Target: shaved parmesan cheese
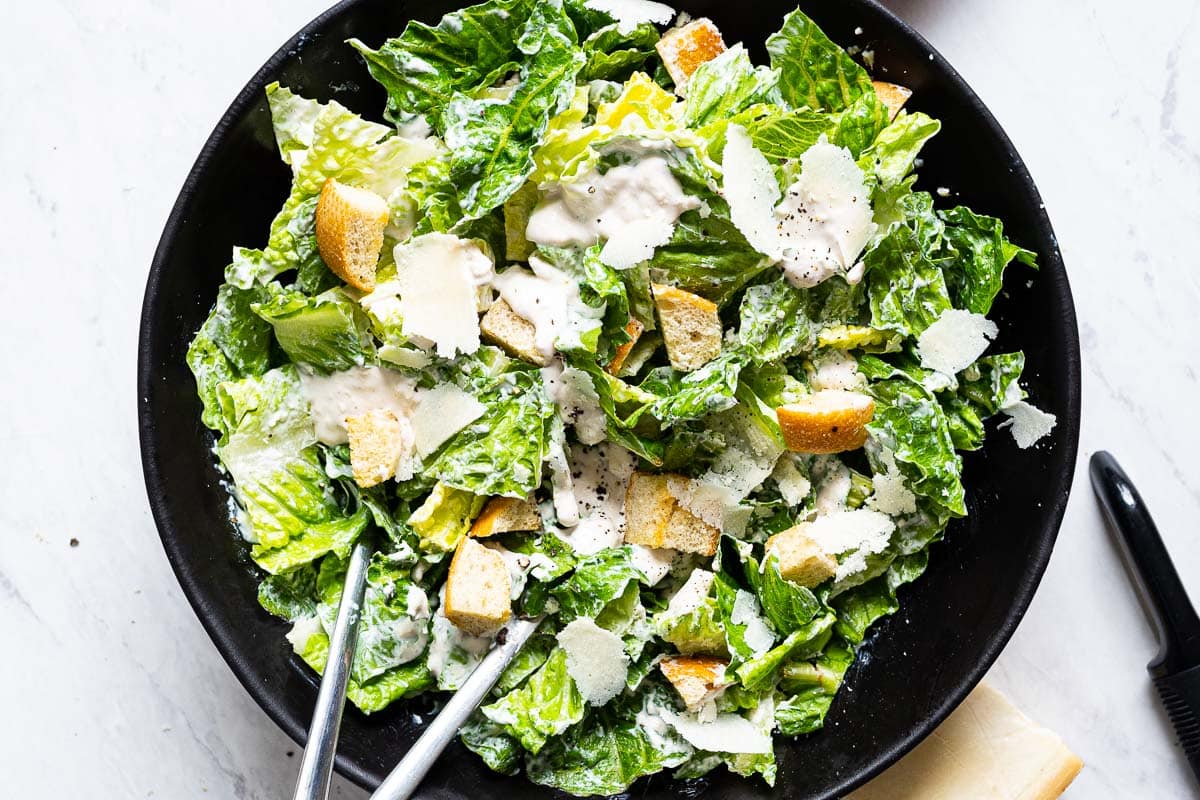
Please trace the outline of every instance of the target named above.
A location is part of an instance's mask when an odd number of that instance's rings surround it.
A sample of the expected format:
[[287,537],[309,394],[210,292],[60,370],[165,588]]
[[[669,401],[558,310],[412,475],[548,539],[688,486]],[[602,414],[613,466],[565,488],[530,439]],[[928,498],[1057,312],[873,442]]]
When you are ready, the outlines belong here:
[[958,309],[947,309],[918,337],[917,352],[924,367],[948,375],[955,375],[976,361],[987,348],[990,342],[998,333],[997,325],[980,314]]
[[805,532],[822,550],[831,555],[850,554],[841,559],[834,578],[841,580],[866,568],[866,557],[883,551],[888,545],[890,537],[895,529],[895,524],[886,514],[870,509],[845,510],[819,517],[809,525]]
[[312,636],[323,631],[322,624],[318,616],[298,618],[285,637],[293,647],[296,652],[303,652]]
[[640,23],[651,22],[660,25],[667,25],[675,14],[674,9],[667,5],[649,0],[587,0],[585,7],[606,13],[617,21],[618,31],[623,34],[631,33]]
[[632,544],[631,563],[646,576],[646,582],[648,586],[655,586],[667,575],[674,560],[677,555],[677,551],[671,549],[646,547],[642,545]]
[[668,616],[675,617],[687,614],[700,607],[708,596],[715,579],[715,574],[708,570],[696,568],[691,574],[687,580],[670,599],[666,612]]
[[1056,424],[1056,416],[1043,411],[1024,401],[1019,401],[1001,410],[1010,418],[999,427],[1009,427],[1018,447],[1024,449],[1031,446],[1051,432]]
[[777,261],[783,256],[774,210],[782,195],[771,166],[765,157],[755,148],[747,131],[739,125],[731,124],[727,130],[727,138],[722,157],[722,166],[724,173],[724,195],[729,204],[732,221],[753,248]]
[[824,137],[801,156],[802,173],[782,196],[774,172],[766,158],[755,148],[749,135],[740,126],[730,125],[723,160],[725,198],[729,202],[732,221],[757,251],[779,263],[791,284],[803,288],[814,286],[835,274],[855,272],[859,255],[876,230],[864,175],[847,149],[830,144]]
[[782,497],[788,506],[794,507],[802,504],[812,490],[811,482],[799,470],[793,458],[786,455],[778,460],[771,475],[775,481]]
[[738,589],[730,617],[732,623],[745,626],[744,638],[746,643],[753,650],[755,657],[760,656],[767,652],[774,643],[774,635],[759,612],[757,600],[754,595],[746,590]]
[[811,383],[816,390],[851,390],[865,387],[867,382],[865,376],[858,372],[858,362],[851,354],[840,350],[827,350],[814,360],[815,372],[812,376]]
[[876,230],[864,175],[848,150],[831,144],[823,137],[801,156],[802,171],[800,177],[788,188],[784,201],[775,211],[783,241],[784,255],[781,265],[789,281],[799,288],[815,286],[834,274],[850,270]]
[[608,239],[598,256],[601,262],[616,269],[627,269],[651,258],[656,248],[669,242],[674,232],[674,222],[657,219],[647,219],[631,223]]
[[670,475],[667,484],[668,492],[672,495],[681,507],[711,526],[721,528],[730,509],[738,504],[742,496],[728,487],[700,480],[696,480],[676,475]]
[[483,414],[485,409],[479,401],[453,384],[442,384],[422,394],[421,402],[412,418],[415,448],[423,458],[435,451],[439,446]]
[[678,713],[663,709],[662,715],[686,741],[698,749],[711,752],[736,753],[771,753],[773,745],[770,732],[762,730],[752,722],[736,714],[720,712],[712,722],[701,722],[696,715]]
[[894,454],[889,450],[885,450],[881,457],[886,469],[883,473],[877,473],[872,477],[873,493],[867,500],[866,505],[873,510],[894,516],[915,513],[916,509],[916,497],[907,487],[896,462]]
[[848,467],[836,456],[823,455],[813,459],[811,473],[818,486],[815,501],[815,508],[818,515],[828,515],[844,509],[852,483]]
[[475,353],[480,344],[477,308],[478,288],[493,278],[493,263],[477,244],[448,234],[434,233],[417,237],[395,247],[396,278],[379,284],[374,291],[362,298],[362,306],[377,317],[394,314],[401,318],[403,335],[433,343],[439,356],[452,358],[456,352]]
[[591,619],[581,617],[574,620],[563,628],[555,637],[567,655],[567,670],[585,700],[592,705],[599,706],[606,703],[622,691],[625,686],[629,663],[622,640],[611,632],[601,628]]

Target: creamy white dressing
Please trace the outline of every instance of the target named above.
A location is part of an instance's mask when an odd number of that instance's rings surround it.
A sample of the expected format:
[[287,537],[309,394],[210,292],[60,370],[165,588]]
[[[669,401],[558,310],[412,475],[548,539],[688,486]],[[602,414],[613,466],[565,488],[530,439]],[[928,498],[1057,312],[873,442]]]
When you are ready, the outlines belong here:
[[776,209],[783,249],[782,268],[789,281],[798,287],[813,287],[831,276],[851,269],[876,229],[863,174],[847,150],[833,145],[823,139],[801,155],[802,171],[798,179],[787,189],[783,201]]
[[660,234],[664,226],[672,226],[685,211],[700,207],[700,200],[686,194],[671,172],[666,159],[658,155],[650,155],[630,164],[615,166],[602,175],[596,170],[590,171],[571,183],[550,185],[545,191],[544,197],[531,214],[526,232],[527,239],[534,243],[560,247],[585,246],[630,235],[631,225],[645,238],[648,223],[657,223]]
[[557,404],[559,414],[565,424],[572,425],[580,442],[586,445],[593,445],[602,442],[606,435],[606,417],[599,404],[599,398],[590,377],[584,372],[573,367],[564,367],[561,362],[555,361],[541,369],[548,396]]
[[300,372],[302,389],[311,406],[311,415],[318,440],[328,445],[348,444],[347,417],[362,415],[369,411],[379,409],[391,411],[401,423],[410,445],[412,441],[411,418],[419,403],[419,392],[415,380],[394,370],[373,366],[353,368],[328,375],[319,375]]
[[592,447],[573,447],[570,451],[569,461],[575,496],[579,507],[580,522],[570,531],[559,531],[558,535],[578,553],[591,554],[607,548],[620,546],[623,542],[624,505],[628,481],[636,465],[635,457],[619,445],[605,443]]
[[533,254],[529,259],[530,269],[511,267],[493,278],[491,283],[516,314],[532,324],[535,330],[535,342],[538,349],[547,359],[554,358],[556,341],[564,348],[581,346],[580,335],[599,326],[603,313],[603,308],[594,308],[582,302],[577,282],[570,276]]
[[493,645],[494,637],[490,636],[477,637],[466,634],[455,626],[445,617],[443,610],[441,606],[433,617],[426,665],[438,681],[439,688],[446,690],[457,689],[460,682],[464,680]]

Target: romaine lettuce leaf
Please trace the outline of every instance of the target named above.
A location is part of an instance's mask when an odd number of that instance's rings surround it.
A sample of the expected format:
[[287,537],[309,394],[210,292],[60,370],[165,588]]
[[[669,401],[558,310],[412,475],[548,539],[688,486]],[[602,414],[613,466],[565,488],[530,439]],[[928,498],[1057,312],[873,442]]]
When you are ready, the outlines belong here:
[[459,730],[459,738],[467,748],[478,755],[491,770],[506,775],[515,775],[519,771],[522,752],[519,742],[513,737],[504,732],[504,727],[490,720],[477,711]]
[[[352,679],[362,685],[396,667],[422,657],[426,650],[430,615],[428,600],[423,590],[413,584],[404,570],[385,555],[377,552],[370,561],[359,617],[358,636],[351,673]],[[335,556],[327,556],[322,561],[317,580],[320,599],[317,610],[323,626],[328,634],[332,635],[348,564]]]
[[775,705],[775,721],[783,735],[797,736],[815,731],[821,728],[827,713],[849,667],[854,660],[854,650],[843,641],[835,639],[818,658],[811,662],[802,661],[786,664],[781,671],[779,689],[787,696]]
[[684,763],[693,749],[660,720],[643,718],[642,709],[654,703],[673,703],[664,687],[648,682],[641,696],[625,695],[590,713],[583,724],[577,725],[551,740],[539,754],[526,759],[527,774],[533,782],[578,795],[612,795],[625,791],[637,778]]
[[579,617],[595,618],[603,612],[608,605],[622,597],[631,583],[635,586],[645,576],[633,565],[631,549],[627,546],[605,549],[581,559],[577,564],[575,570],[567,579],[552,590],[552,594],[559,602],[561,619],[565,624]]
[[315,562],[301,566],[291,571],[275,575],[266,575],[258,587],[258,599],[261,606],[271,614],[292,622],[316,615],[319,596],[317,586],[317,567]]
[[837,620],[833,613],[827,612],[814,617],[788,634],[781,642],[763,654],[749,659],[736,668],[735,673],[742,686],[749,690],[754,691],[770,685],[781,667],[789,660],[810,658],[818,654],[827,642]]
[[578,77],[581,82],[596,80],[623,81],[633,72],[642,68],[648,59],[655,55],[655,47],[660,37],[656,28],[648,23],[639,24],[627,33],[622,33],[619,25],[613,23],[598,29],[586,36],[581,45],[587,60]]
[[481,709],[486,718],[502,726],[506,733],[516,738],[529,753],[537,754],[552,738],[556,738],[583,718],[586,703],[567,671],[567,654],[562,648],[556,648],[541,667],[522,686]]
[[255,543],[251,556],[268,572],[279,573],[313,560],[331,551],[344,558],[369,519],[369,512],[362,506],[349,515],[336,502],[329,478],[322,467],[307,400],[302,391],[296,368],[290,365],[266,373],[262,377],[220,384],[217,394],[223,416],[222,427],[227,433],[218,444],[217,453],[233,479],[237,498],[244,512],[244,527]]
[[785,277],[781,276],[770,282],[753,286],[746,290],[740,306],[741,325],[738,331],[738,340],[742,350],[756,363],[760,364],[782,360],[814,347],[819,327],[808,315],[811,292],[795,288]]
[[727,204],[715,197],[707,198],[710,213],[706,217],[698,210],[688,211],[681,215],[670,242],[657,248],[649,263],[651,268],[662,270],[673,285],[724,306],[743,288],[772,265],[771,260],[757,253],[731,221]]
[[894,331],[908,337],[917,337],[944,312],[952,307],[943,272],[924,252],[917,233],[907,226],[897,226],[863,258],[867,268],[866,280],[871,308],[871,324],[873,328]]
[[700,65],[689,79],[682,118],[687,127],[698,128],[719,120],[726,120],[755,104],[771,103],[778,99],[779,72],[770,68],[754,66],[741,44],[737,44],[716,57]]
[[465,219],[477,219],[502,204],[523,185],[535,167],[531,152],[540,142],[550,118],[568,106],[574,94],[574,81],[585,60],[575,41],[575,31],[559,0],[544,0],[537,3],[517,43],[519,50],[527,57],[520,66],[518,84],[508,99],[476,98],[457,93],[446,106],[442,116],[445,140],[450,150],[450,175],[459,191],[459,201]]
[[517,46],[536,2],[532,0],[490,0],[446,14],[436,27],[412,20],[400,36],[388,40],[376,51],[355,38],[348,42],[364,57],[370,74],[387,90],[388,100],[385,118],[397,124],[407,123],[416,115],[425,115],[441,134],[441,112],[458,93],[472,94],[501,82],[508,74],[517,70],[522,55]]
[[664,611],[655,616],[654,623],[659,636],[676,647],[682,654],[726,655],[728,651],[724,632],[721,625],[719,612],[715,598],[708,597],[695,609],[683,615],[669,615]]
[[480,512],[487,498],[439,481],[420,507],[416,509],[406,522],[420,537],[420,547],[423,552],[443,553],[453,551]]
[[486,407],[483,416],[453,436],[423,463],[423,472],[449,486],[479,495],[500,495],[522,498],[541,485],[543,465],[549,446],[549,427],[557,409],[547,395],[541,374],[535,367],[511,360],[503,371],[474,384],[468,382],[460,387],[472,394]]
[[658,398],[650,405],[649,412],[665,429],[685,420],[698,419],[733,407],[737,402],[735,395],[744,357],[736,350],[729,349],[700,368],[690,373],[682,373],[671,367],[660,367],[651,371],[638,387]]
[[871,381],[867,390],[876,399],[876,412],[868,427],[869,432],[885,447],[893,451],[897,463],[911,490],[920,496],[924,496],[953,516],[964,516],[966,512],[961,475],[961,459],[955,451],[948,421],[936,398],[922,385],[873,357],[866,357],[860,361],[860,369],[868,374],[897,374],[895,378]]
[[375,346],[370,331],[370,322],[361,308],[340,289],[331,289],[315,297],[269,283],[266,299],[252,304],[253,312],[271,325],[280,346],[292,361],[309,365],[324,373],[336,372],[367,364],[375,358]]
[[871,146],[860,158],[859,165],[866,173],[875,175],[883,188],[888,189],[901,183],[912,170],[916,159],[925,143],[940,131],[941,123],[920,112],[910,113],[902,112],[893,122],[881,131]]
[[901,585],[911,582],[922,574],[928,562],[928,552],[923,550],[907,556],[898,557],[889,567],[885,574],[839,595],[831,602],[838,616],[835,628],[836,634],[856,646],[863,641],[869,628],[878,620],[893,613],[900,608],[895,592]]
[[1036,268],[1035,254],[1011,243],[1003,236],[1003,222],[993,217],[976,214],[964,207],[960,206],[938,214],[946,224],[944,236],[955,256],[944,268],[947,283],[955,306],[986,315],[1002,286],[1004,269],[1014,258],[1029,267]]
[[747,575],[766,617],[776,632],[787,635],[807,624],[821,611],[822,604],[810,589],[783,578],[779,570],[778,557],[771,556],[766,558],[761,567],[751,559],[748,565]]
[[736,121],[744,126],[750,135],[754,145],[763,155],[775,160],[798,159],[824,135],[833,134],[838,118],[827,113],[806,108],[790,111],[780,108],[764,107],[761,114],[752,109],[748,115],[740,115]]
[[[417,695],[434,687],[434,679],[426,664],[424,657],[391,669],[376,677],[362,683],[350,678],[347,687],[347,697],[363,712],[368,714],[382,710],[396,700]],[[299,622],[288,636],[292,642],[296,653],[313,669],[319,674],[323,673],[329,656],[329,637],[319,623],[315,619]]]
[[269,367],[271,327],[252,312],[252,306],[264,295],[258,286],[244,290],[228,283],[219,289],[216,302],[205,321],[190,344],[186,358],[197,385],[197,391],[203,405],[202,420],[206,426],[223,434],[228,432],[218,398],[218,386],[224,382],[262,375]]
[[779,87],[784,99],[795,109],[806,107],[817,110],[842,111],[864,96],[875,97],[875,92],[869,75],[842,48],[827,37],[814,22],[801,11],[796,10],[785,17],[781,30],[768,38],[766,44],[772,67],[780,72]]

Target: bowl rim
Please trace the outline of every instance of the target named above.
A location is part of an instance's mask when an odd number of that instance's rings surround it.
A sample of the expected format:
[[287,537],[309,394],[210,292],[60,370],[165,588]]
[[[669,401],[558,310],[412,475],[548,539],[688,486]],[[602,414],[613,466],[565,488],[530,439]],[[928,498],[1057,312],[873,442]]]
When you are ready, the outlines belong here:
[[[204,175],[236,122],[259,101],[266,86],[307,40],[322,33],[328,22],[369,0],[340,0],[301,28],[256,71],[221,116],[190,169],[170,213],[154,253],[145,288],[139,326],[137,380],[139,442],[145,484],[154,522],[170,566],[204,629],[245,690],[274,723],[301,747],[307,740],[307,721],[289,713],[280,693],[259,680],[253,664],[236,646],[224,624],[218,620],[206,594],[212,589],[194,573],[172,534],[155,441],[153,410],[148,401],[156,375],[151,343],[156,332],[152,312],[160,301],[160,286],[174,241]],[[979,683],[1001,653],[1025,615],[1047,567],[1066,510],[1077,462],[1081,404],[1081,361],[1076,314],[1065,265],[1041,195],[1021,157],[994,116],[955,68],[916,30],[877,0],[852,0],[881,17],[887,25],[925,49],[944,72],[950,88],[967,102],[970,111],[1005,149],[1015,181],[1039,204],[1032,217],[1038,240],[1053,244],[1050,250],[1039,253],[1043,278],[1052,279],[1063,303],[1057,311],[1068,334],[1065,362],[1060,365],[1065,375],[1067,416],[1057,421],[1067,450],[1058,482],[1062,489],[1043,507],[1044,531],[1030,555],[1030,565],[1012,596],[1013,602],[1002,625],[993,632],[978,662],[908,734],[879,752],[869,767],[845,777],[828,797],[839,797],[871,780],[908,753],[946,719]],[[370,772],[340,751],[335,758],[335,770],[364,789],[373,790],[379,783]]]

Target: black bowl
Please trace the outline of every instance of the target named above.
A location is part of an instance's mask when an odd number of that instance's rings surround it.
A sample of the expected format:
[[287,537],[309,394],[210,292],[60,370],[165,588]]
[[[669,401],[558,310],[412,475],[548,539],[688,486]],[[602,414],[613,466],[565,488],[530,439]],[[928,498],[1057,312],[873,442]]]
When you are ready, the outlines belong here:
[[[913,87],[911,106],[942,120],[944,128],[924,152],[923,187],[952,187],[956,201],[1004,219],[1013,240],[1039,253],[1040,273],[1014,266],[993,315],[1002,330],[997,349],[1023,349],[1028,357],[1027,380],[1034,401],[1059,417],[1054,433],[1033,450],[1018,450],[1008,435],[994,432],[984,450],[966,457],[969,517],[950,526],[945,543],[934,546],[928,573],[901,593],[902,611],[877,626],[832,707],[823,731],[796,741],[780,740],[777,788],[721,773],[701,783],[683,784],[658,775],[637,785],[637,796],[833,798],[880,772],[926,736],[975,686],[1013,633],[1045,570],[1067,501],[1077,449],[1080,394],[1078,339],[1072,301],[1058,246],[1035,185],[1007,137],[977,96],[917,33],[872,0],[803,2],[805,9],[838,43],[870,45],[878,76]],[[147,490],[166,553],[201,622],[250,694],[293,739],[303,742],[316,693],[313,675],[291,655],[284,624],[259,609],[253,568],[229,518],[228,499],[211,456],[212,435],[202,426],[195,386],[184,360],[187,344],[208,313],[233,246],[263,243],[270,221],[288,192],[289,172],[276,153],[263,87],[275,80],[321,101],[333,98],[361,113],[379,119],[385,96],[344,41],[354,35],[374,44],[401,31],[410,17],[433,23],[459,3],[347,0],[316,19],[270,59],[241,92],[212,133],[184,185],[154,256],[145,294],[139,348],[139,421]],[[430,701],[417,700],[369,717],[349,710],[342,728],[336,769],[365,787],[375,787],[420,733]],[[520,779],[500,778],[456,742],[428,777],[424,796],[437,798],[532,797],[549,793]],[[695,16],[711,16],[731,41],[747,41],[760,64],[766,59],[762,44],[795,0],[760,0],[737,12],[714,0],[677,3]]]

